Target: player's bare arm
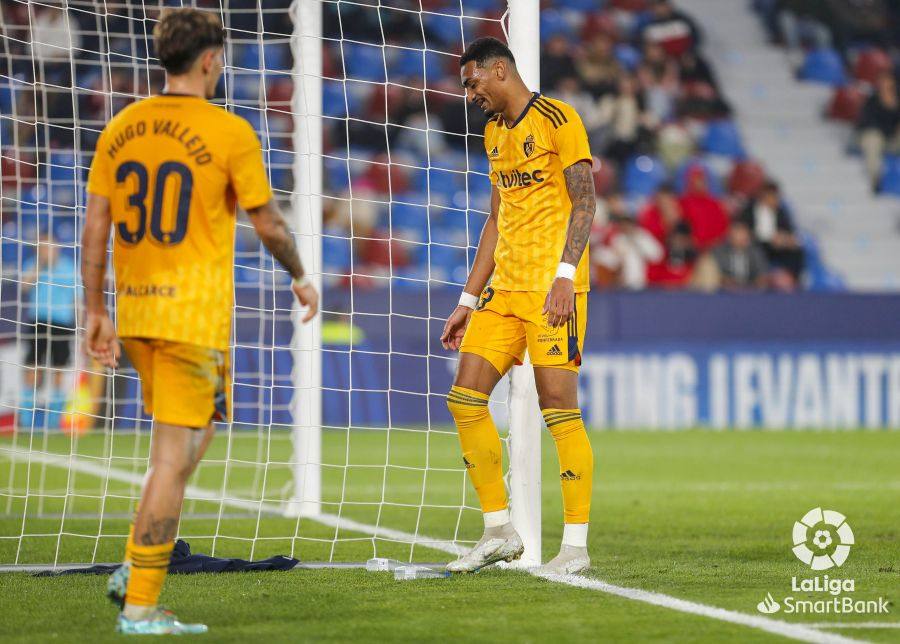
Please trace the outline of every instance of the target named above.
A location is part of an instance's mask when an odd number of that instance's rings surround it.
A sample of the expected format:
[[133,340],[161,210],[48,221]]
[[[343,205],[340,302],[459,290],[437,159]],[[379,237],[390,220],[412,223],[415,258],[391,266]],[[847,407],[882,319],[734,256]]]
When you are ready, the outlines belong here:
[[248,211],[253,226],[264,245],[291,276],[293,280],[292,289],[300,304],[307,307],[307,311],[301,321],[305,323],[311,320],[317,313],[319,296],[314,286],[306,278],[293,233],[274,199],[270,199],[266,204]]
[[106,367],[116,367],[120,353],[120,348],[115,328],[106,308],[103,287],[105,280],[107,247],[111,223],[109,200],[105,197],[89,193],[86,212],[86,219],[82,239],[81,258],[81,268],[86,314],[86,344],[88,354]]
[[[491,196],[491,204],[490,213],[482,230],[473,264],[466,283],[461,300],[467,296],[477,298],[486,286],[495,267],[494,254],[498,237],[497,219],[500,199],[497,189],[493,186]],[[473,309],[461,303],[454,310],[446,321],[440,340],[445,349],[458,350],[461,343]]]
[[[595,189],[591,172],[591,164],[587,161],[579,161],[564,170],[567,191],[572,205],[566,241],[560,262],[576,268],[586,247],[589,238],[596,207]],[[544,313],[548,315],[548,323],[555,328],[565,324],[574,311],[574,283],[572,279],[557,277],[554,281],[545,303]]]

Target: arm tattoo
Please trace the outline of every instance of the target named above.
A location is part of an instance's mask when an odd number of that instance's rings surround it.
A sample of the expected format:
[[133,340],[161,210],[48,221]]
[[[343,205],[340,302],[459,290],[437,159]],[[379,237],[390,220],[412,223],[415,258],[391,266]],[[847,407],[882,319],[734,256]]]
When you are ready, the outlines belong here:
[[282,218],[277,222],[278,233],[268,238],[264,238],[263,241],[266,247],[291,276],[296,279],[303,277],[304,273],[302,265],[293,234],[286,222]]
[[564,170],[567,191],[572,204],[567,236],[561,261],[576,266],[579,262],[587,244],[596,207],[595,189],[591,172],[591,164],[585,161],[581,161],[570,166]]

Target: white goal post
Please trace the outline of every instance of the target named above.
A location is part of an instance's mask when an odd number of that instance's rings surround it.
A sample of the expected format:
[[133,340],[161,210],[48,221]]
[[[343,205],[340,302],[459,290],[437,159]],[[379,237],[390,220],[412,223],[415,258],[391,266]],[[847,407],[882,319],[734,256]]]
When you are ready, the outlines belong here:
[[[320,0],[294,0],[290,10],[294,23],[294,92],[293,96],[295,160],[295,190],[291,199],[296,225],[302,240],[300,247],[307,269],[317,277],[316,284],[321,286],[321,218],[322,171],[322,117],[318,109],[322,98],[321,13]],[[541,564],[541,443],[542,423],[532,365],[526,360],[525,365],[513,367],[508,377],[509,435],[508,445],[509,473],[507,478],[513,523],[525,543],[525,552],[517,565],[530,568]],[[321,325],[317,321],[308,327],[297,326],[293,351],[295,361],[294,376],[294,496],[285,509],[288,515],[314,517],[321,512]],[[509,0],[505,17],[508,43],[516,58],[517,68],[531,91],[540,91],[540,40],[540,0]],[[300,319],[295,306],[294,319]]]

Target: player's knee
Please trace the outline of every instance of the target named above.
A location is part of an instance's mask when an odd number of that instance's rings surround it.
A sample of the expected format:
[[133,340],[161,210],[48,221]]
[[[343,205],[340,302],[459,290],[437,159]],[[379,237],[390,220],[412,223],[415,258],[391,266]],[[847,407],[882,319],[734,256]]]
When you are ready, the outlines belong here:
[[448,394],[447,399],[448,409],[455,422],[457,429],[461,431],[479,423],[489,416],[488,399],[486,395],[476,391],[454,386]]

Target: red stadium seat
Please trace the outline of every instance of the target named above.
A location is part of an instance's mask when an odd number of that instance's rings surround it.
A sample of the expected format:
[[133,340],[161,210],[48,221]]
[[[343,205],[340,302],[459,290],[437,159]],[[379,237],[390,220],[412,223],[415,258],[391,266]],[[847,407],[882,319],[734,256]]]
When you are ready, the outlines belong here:
[[880,74],[891,70],[893,66],[890,57],[883,50],[875,48],[871,48],[863,51],[858,55],[853,68],[853,75],[856,79],[870,84],[874,84]]
[[753,160],[745,160],[735,163],[728,179],[727,189],[729,193],[749,198],[754,197],[758,192],[766,180],[766,173],[762,166],[757,162]]
[[610,4],[615,8],[623,11],[636,12],[642,12],[647,10],[649,4],[648,0],[612,0]]
[[599,195],[606,195],[616,187],[617,183],[617,175],[615,167],[611,161],[597,157],[593,157],[592,171],[596,193]]
[[831,119],[853,123],[857,121],[859,115],[867,96],[862,91],[858,85],[848,84],[835,89],[830,103],[826,112],[827,117]]
[[582,40],[586,41],[591,39],[598,34],[605,34],[618,41],[620,37],[619,29],[613,16],[607,12],[601,12],[599,13],[592,13],[587,16],[581,30],[581,36]]

